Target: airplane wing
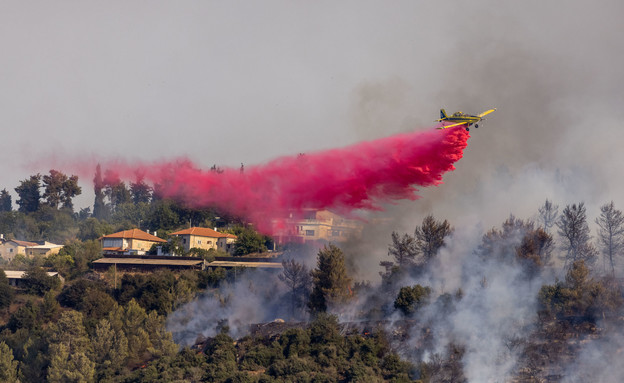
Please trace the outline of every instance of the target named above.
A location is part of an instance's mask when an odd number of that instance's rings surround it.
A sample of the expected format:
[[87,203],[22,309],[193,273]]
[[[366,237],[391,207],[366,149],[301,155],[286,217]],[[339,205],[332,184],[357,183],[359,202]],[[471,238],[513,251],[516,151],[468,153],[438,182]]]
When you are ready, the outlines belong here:
[[491,109],[480,114],[477,116],[480,118],[484,117],[484,116],[493,112],[497,109],[495,108],[493,109]]
[[452,125],[447,125],[437,128],[438,129],[445,129],[461,125],[465,125],[468,123],[466,122],[460,122],[462,123],[450,124]]

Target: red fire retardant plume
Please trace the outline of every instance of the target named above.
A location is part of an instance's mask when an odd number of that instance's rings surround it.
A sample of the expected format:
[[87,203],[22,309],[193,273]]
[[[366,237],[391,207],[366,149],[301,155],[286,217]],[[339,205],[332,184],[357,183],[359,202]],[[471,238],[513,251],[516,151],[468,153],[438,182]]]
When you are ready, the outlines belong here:
[[145,180],[160,185],[162,196],[184,202],[194,207],[214,206],[254,223],[259,230],[271,235],[276,221],[307,208],[329,209],[345,215],[357,209],[380,210],[381,204],[401,199],[416,199],[417,186],[424,187],[441,183],[443,173],[454,169],[454,163],[462,157],[469,135],[462,126],[450,129],[408,133],[356,144],[348,147],[279,158],[262,165],[246,166],[243,171],[233,168],[225,168],[222,173],[200,169],[187,160],[166,163],[131,165],[117,163],[103,164],[102,170],[113,170],[123,179],[132,180],[136,174],[144,174]]

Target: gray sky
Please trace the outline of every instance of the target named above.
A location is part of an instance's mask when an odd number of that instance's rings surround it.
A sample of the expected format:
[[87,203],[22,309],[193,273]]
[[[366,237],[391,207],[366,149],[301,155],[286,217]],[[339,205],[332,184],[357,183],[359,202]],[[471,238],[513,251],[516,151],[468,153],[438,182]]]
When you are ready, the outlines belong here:
[[[11,190],[31,174],[50,170],[23,167],[32,160],[51,153],[148,160],[187,156],[207,168],[215,163],[227,166],[261,163],[278,156],[345,145],[413,129],[427,129],[438,116],[439,108],[475,113],[494,107],[498,108],[478,130],[474,128],[464,158],[442,186],[425,192],[421,202],[410,202],[409,226],[413,213],[432,211],[446,216],[480,214],[496,220],[512,211],[526,215],[548,196],[562,204],[586,200],[590,208],[613,198],[622,208],[622,173],[624,54],[620,21],[624,6],[620,1],[456,1],[335,2],[133,1],[82,2],[0,1],[0,124],[3,134],[0,143],[0,187]],[[91,179],[82,179],[83,195],[76,204],[82,207],[93,203]]]

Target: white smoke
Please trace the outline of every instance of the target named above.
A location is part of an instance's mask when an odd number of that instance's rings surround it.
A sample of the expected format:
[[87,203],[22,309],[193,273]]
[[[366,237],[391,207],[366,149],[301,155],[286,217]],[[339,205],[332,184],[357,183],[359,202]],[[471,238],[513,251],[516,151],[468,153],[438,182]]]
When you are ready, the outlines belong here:
[[214,337],[220,330],[220,326],[228,325],[230,335],[235,338],[239,338],[249,333],[249,324],[269,322],[279,318],[288,318],[289,301],[287,300],[285,287],[277,277],[277,270],[241,270],[232,282],[222,282],[218,289],[208,290],[198,298],[184,305],[173,313],[167,319],[167,329],[172,332],[175,342],[182,345],[192,345],[200,335],[204,337]]

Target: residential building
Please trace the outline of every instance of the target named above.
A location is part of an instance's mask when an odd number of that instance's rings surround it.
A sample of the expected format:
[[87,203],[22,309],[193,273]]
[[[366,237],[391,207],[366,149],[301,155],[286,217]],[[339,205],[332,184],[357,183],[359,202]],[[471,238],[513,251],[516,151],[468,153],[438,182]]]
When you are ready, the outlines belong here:
[[188,251],[192,248],[198,248],[208,250],[212,249],[224,251],[230,253],[233,249],[234,243],[236,242],[237,236],[232,234],[219,232],[210,228],[196,227],[192,227],[187,229],[182,230],[169,234],[172,236],[176,236],[180,238],[185,251]]
[[[22,287],[26,271],[22,271],[4,270],[4,272],[8,280],[10,285],[16,287]],[[63,284],[64,278],[57,272],[47,272],[47,275],[58,278]]]
[[136,229],[127,230],[100,237],[103,255],[145,255],[151,248],[155,244],[161,244],[166,243],[166,241],[158,237],[141,230],[134,228]]
[[46,257],[58,253],[63,246],[64,245],[58,245],[50,242],[44,241],[40,241],[42,242],[37,242],[37,245],[28,247],[26,249],[26,257],[42,256]]
[[328,210],[307,209],[302,212],[297,214],[293,213],[287,218],[275,222],[275,227],[281,227],[282,229],[275,229],[277,243],[292,242],[302,243],[315,241],[330,242],[342,242],[347,240],[351,236],[359,236],[363,228],[363,223],[357,220],[345,218]]
[[47,256],[58,253],[63,246],[45,241],[41,241],[31,242],[33,241],[9,240],[3,238],[5,237],[0,237],[0,257],[7,261],[11,261],[18,254],[31,258],[35,256]]

